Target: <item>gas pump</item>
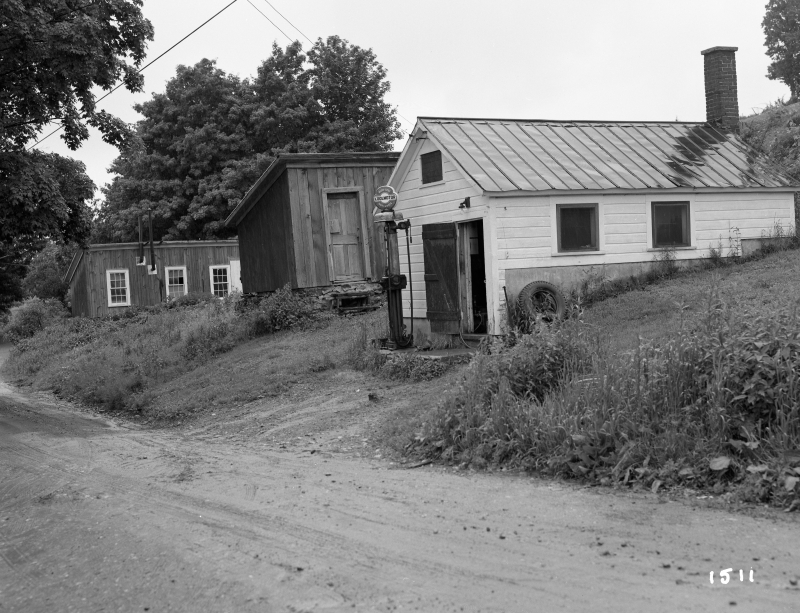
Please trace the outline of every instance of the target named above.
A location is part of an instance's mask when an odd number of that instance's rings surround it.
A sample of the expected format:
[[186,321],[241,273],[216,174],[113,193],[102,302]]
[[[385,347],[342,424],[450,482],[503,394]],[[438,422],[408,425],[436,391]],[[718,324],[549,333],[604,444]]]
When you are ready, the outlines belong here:
[[397,194],[391,186],[382,186],[377,189],[373,200],[379,212],[374,214],[374,222],[384,224],[384,234],[386,243],[387,263],[384,276],[380,280],[381,285],[387,293],[390,332],[389,345],[390,349],[410,347],[413,343],[413,292],[411,296],[411,313],[412,327],[411,334],[407,331],[403,321],[402,290],[408,286],[409,279],[400,272],[400,261],[397,230],[404,230],[406,234],[408,260],[410,273],[410,241],[408,232],[410,225],[410,221],[403,218],[402,214],[394,212],[394,208],[397,202]]

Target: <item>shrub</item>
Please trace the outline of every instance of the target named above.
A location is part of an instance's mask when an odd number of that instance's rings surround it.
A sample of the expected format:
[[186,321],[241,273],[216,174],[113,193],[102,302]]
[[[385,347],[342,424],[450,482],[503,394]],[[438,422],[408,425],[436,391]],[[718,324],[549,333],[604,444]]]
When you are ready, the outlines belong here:
[[321,306],[314,300],[292,290],[291,285],[287,285],[269,294],[260,300],[255,306],[245,310],[242,316],[249,331],[250,336],[254,337],[279,331],[312,326],[336,316],[331,313],[323,311]]
[[571,477],[589,478],[601,482],[642,483],[656,489],[665,484],[680,483],[720,487],[748,483],[747,496],[768,496],[779,503],[800,493],[784,469],[786,453],[800,446],[800,317],[795,307],[782,307],[774,313],[734,312],[710,294],[703,318],[659,342],[640,343],[636,350],[620,355],[607,355],[593,329],[578,325],[556,327],[519,338],[516,344],[475,358],[457,389],[429,413],[421,430],[410,437],[414,448],[427,456],[482,465],[499,463]]
[[68,314],[63,304],[57,299],[50,299],[30,298],[12,312],[7,324],[2,328],[2,334],[6,339],[16,343],[23,339],[30,338],[37,332],[56,321],[63,319]]

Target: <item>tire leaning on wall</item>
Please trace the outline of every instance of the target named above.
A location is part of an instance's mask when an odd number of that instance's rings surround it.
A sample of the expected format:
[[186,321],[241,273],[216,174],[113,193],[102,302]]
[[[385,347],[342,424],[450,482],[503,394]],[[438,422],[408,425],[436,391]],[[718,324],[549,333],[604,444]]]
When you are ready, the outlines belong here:
[[519,293],[517,297],[517,304],[520,314],[531,322],[538,317],[542,317],[546,322],[564,318],[566,307],[566,301],[560,290],[553,284],[543,281],[535,281],[526,285]]

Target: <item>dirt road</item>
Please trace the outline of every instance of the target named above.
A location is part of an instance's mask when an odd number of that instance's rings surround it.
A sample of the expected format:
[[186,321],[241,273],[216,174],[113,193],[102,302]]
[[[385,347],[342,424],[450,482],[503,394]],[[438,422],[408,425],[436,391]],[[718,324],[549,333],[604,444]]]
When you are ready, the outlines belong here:
[[[431,466],[403,470],[384,461],[352,458],[313,444],[287,446],[238,442],[229,438],[139,429],[109,422],[38,394],[23,394],[0,383],[0,612],[183,611],[468,611],[746,611],[800,611],[800,527],[795,517],[755,518],[639,494],[624,495],[513,476],[464,473]],[[724,568],[735,568],[734,578],[723,586],[717,573]]]

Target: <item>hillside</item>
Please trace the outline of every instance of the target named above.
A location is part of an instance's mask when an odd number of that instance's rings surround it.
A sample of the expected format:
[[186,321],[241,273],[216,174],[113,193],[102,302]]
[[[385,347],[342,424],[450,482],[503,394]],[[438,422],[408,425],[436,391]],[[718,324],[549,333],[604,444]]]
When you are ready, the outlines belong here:
[[745,117],[741,119],[741,136],[750,145],[769,156],[772,160],[780,164],[793,178],[800,179],[800,103],[784,104],[777,102],[766,107],[762,112]]

